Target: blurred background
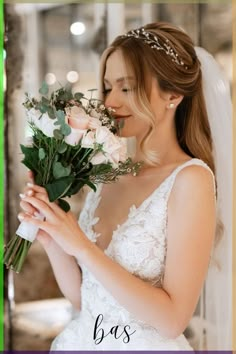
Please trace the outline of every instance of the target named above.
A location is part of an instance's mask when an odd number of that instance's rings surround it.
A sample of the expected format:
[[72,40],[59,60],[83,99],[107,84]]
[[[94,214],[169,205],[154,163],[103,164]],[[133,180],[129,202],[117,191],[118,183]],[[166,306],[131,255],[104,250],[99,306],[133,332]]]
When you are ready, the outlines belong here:
[[[39,4],[5,4],[5,42],[4,47],[5,69],[5,146],[6,172],[5,223],[5,241],[7,242],[18,226],[17,215],[19,211],[19,195],[27,181],[27,169],[20,163],[21,157],[19,143],[25,143],[28,134],[23,104],[25,91],[35,96],[44,79],[54,90],[60,84],[71,83],[76,90],[84,92],[97,87],[100,54],[117,35],[150,22],[167,21],[182,27],[192,38],[197,46],[202,46],[210,52],[218,62],[232,86],[232,16],[231,1],[169,3],[135,1],[137,2],[109,3],[82,2],[70,4]],[[5,350],[48,350],[52,340],[74,314],[73,309],[63,297],[58,288],[45,253],[36,241],[31,248],[21,274],[15,274],[5,270]],[[197,308],[194,316],[185,333],[196,351],[204,344],[204,339],[200,334],[202,326]],[[79,214],[86,193],[81,193],[70,200],[74,212]]]

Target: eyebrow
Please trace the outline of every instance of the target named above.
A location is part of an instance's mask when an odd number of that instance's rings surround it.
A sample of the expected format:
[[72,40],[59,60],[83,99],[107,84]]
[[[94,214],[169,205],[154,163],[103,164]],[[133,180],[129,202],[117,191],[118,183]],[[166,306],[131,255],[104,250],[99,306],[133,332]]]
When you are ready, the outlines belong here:
[[[121,77],[115,80],[117,83],[124,82],[126,80],[133,80],[134,82],[135,78],[131,76],[126,76],[128,77]],[[104,79],[104,83],[110,83],[109,80],[108,81],[105,77]]]

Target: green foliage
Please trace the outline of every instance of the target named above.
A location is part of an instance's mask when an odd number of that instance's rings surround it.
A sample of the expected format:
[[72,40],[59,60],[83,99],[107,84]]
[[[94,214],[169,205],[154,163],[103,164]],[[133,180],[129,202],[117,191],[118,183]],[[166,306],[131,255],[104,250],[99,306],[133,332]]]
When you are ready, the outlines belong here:
[[53,132],[55,139],[62,140],[63,139],[63,135],[59,129],[55,129]]
[[74,98],[79,101],[83,98],[84,98],[84,94],[79,92],[78,92],[74,94]]
[[64,167],[61,162],[55,162],[53,165],[53,177],[56,179],[60,179],[58,178],[69,176],[71,172],[71,166]]
[[49,88],[46,82],[44,80],[40,89],[39,88],[39,93],[43,95],[47,95],[49,90]]
[[43,160],[45,158],[46,154],[44,149],[42,148],[40,148],[38,153],[39,157],[39,160]]
[[70,126],[65,123],[65,115],[63,111],[62,110],[58,110],[57,112],[56,110],[57,121],[53,124],[55,125],[59,125],[60,127],[60,132],[62,135],[67,136],[71,133],[71,129]]
[[65,153],[67,149],[68,145],[64,142],[59,146],[58,151],[58,153],[61,154]]
[[22,163],[29,169],[35,172],[38,172],[39,170],[38,162],[39,158],[38,153],[38,149],[34,147],[27,147],[23,145],[20,145],[22,153],[24,154],[24,159],[23,157]]
[[69,203],[64,200],[59,198],[58,200],[58,204],[61,208],[63,210],[66,212],[68,212],[70,210],[70,206]]
[[[94,149],[82,148],[80,144],[73,146],[67,145],[63,138],[71,133],[71,128],[65,121],[66,108],[75,106],[82,107],[88,115],[94,108],[103,120],[100,121],[114,133],[117,129],[111,123],[113,118],[110,110],[104,107],[103,103],[99,100],[91,98],[95,89],[90,90],[91,96],[88,100],[82,92],[72,93],[71,86],[62,87],[54,91],[49,96],[49,87],[44,81],[39,91],[42,96],[40,100],[30,97],[27,93],[24,105],[26,109],[34,108],[43,114],[47,113],[50,119],[55,119],[55,128],[53,137],[48,137],[34,125],[31,126],[33,133],[33,146],[31,147],[21,145],[21,150],[24,156],[22,161],[34,174],[35,183],[45,187],[48,193],[50,201],[58,200],[59,204],[63,210],[69,211],[69,204],[61,199],[78,193],[83,186],[87,185],[95,191],[97,183],[108,183],[114,181],[118,176],[135,170],[131,160],[119,165],[119,168],[114,169],[110,163],[97,165],[92,165],[90,161],[99,149],[98,145]],[[82,101],[87,103],[83,105]]]
[[48,194],[49,200],[52,202],[68,195],[67,193],[69,190],[74,180],[74,176],[67,176],[54,181],[53,183],[47,184],[45,186],[46,189]]

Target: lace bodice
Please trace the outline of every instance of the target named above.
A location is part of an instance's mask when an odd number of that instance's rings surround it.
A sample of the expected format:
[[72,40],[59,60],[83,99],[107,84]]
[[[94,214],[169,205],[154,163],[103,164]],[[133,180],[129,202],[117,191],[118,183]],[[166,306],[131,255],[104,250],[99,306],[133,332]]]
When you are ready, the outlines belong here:
[[[193,165],[199,165],[204,167],[211,171],[207,165],[201,160],[197,159],[191,159],[178,167],[145,199],[139,207],[132,205],[129,212],[127,219],[123,224],[117,226],[116,230],[113,232],[111,240],[108,246],[104,251],[106,255],[119,264],[134,275],[156,287],[162,287],[162,281],[165,269],[165,262],[167,246],[167,215],[168,201],[176,176],[180,170],[187,166]],[[175,340],[166,339],[160,336],[156,329],[134,317],[131,313],[119,304],[116,300],[86,268],[84,265],[81,265],[82,271],[81,302],[82,313],[87,313],[94,322],[99,313],[104,315],[104,321],[108,324],[116,325],[128,324],[134,328],[146,330],[146,338],[155,338],[160,345],[158,348],[164,348],[167,343],[167,349],[186,349],[191,350],[185,338],[182,336]],[[100,220],[94,217],[95,212],[101,198],[100,194],[103,185],[99,185],[96,192],[90,191],[87,196],[83,209],[80,215],[79,222],[80,226],[89,239],[94,243],[100,235],[95,233],[93,227]],[[143,345],[143,349],[148,349],[148,345]],[[124,349],[134,348],[126,345]],[[137,337],[135,340],[137,346]]]

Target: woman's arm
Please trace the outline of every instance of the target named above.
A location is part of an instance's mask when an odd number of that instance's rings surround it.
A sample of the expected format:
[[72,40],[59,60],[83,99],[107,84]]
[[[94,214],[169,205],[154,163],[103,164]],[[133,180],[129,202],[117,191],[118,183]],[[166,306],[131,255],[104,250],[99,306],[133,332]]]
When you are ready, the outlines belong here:
[[77,310],[80,310],[81,302],[81,270],[77,262],[74,257],[67,254],[60,248],[57,243],[53,241],[49,247],[44,247],[47,254],[50,262],[57,282],[60,289],[63,294],[71,303]]
[[198,300],[208,267],[215,230],[215,207],[214,186],[212,176],[209,171],[200,166],[190,166],[180,171],[177,177],[169,200],[168,223],[168,242],[163,289],[154,287],[133,275],[108,257],[95,245],[87,239],[80,229],[67,220],[60,211],[54,210],[54,212],[39,199],[27,197],[27,201],[47,215],[47,222],[35,221],[26,215],[25,220],[38,225],[46,231],[50,233],[55,240],[67,253],[75,255],[94,275],[113,296],[122,305],[137,318],[155,327],[165,337],[174,338],[181,334],[189,322]]

